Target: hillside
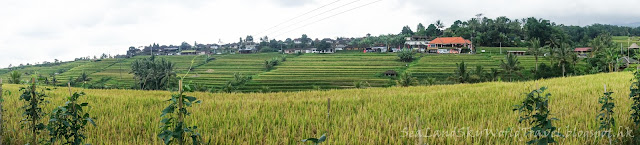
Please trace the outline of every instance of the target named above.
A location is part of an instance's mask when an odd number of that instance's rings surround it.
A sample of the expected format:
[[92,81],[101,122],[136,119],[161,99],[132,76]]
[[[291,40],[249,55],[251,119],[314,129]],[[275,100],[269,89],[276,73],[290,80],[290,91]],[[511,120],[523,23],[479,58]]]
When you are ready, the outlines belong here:
[[[215,144],[297,144],[300,139],[319,136],[326,132],[325,126],[330,124],[327,144],[416,144],[419,138],[406,136],[402,131],[417,131],[417,120],[421,129],[430,129],[432,136],[438,130],[455,130],[468,127],[473,131],[503,131],[508,130],[517,131],[524,125],[518,124],[518,113],[512,112],[512,107],[524,98],[523,94],[532,90],[536,85],[549,87],[548,92],[552,94],[550,104],[552,116],[560,120],[553,123],[568,137],[556,139],[561,144],[598,144],[595,138],[570,136],[566,131],[592,131],[597,129],[596,116],[599,108],[598,99],[603,93],[603,85],[607,83],[607,88],[613,91],[616,105],[615,116],[618,125],[624,127],[630,126],[629,115],[630,102],[628,98],[631,75],[627,72],[621,72],[545,80],[514,83],[496,82],[473,84],[445,85],[400,88],[396,87],[386,88],[353,89],[275,93],[218,94],[202,93],[190,93],[204,102],[193,106],[188,122],[198,126],[198,131]],[[91,104],[90,113],[96,117],[97,126],[87,128],[88,143],[97,144],[161,144],[157,136],[161,110],[166,106],[170,93],[165,91],[103,90],[79,89],[74,87],[73,91],[85,91],[88,95],[80,99]],[[11,139],[10,144],[23,144],[25,140],[24,130],[20,129],[21,112],[18,112],[18,89],[22,85],[5,85],[5,90],[12,91],[12,95],[6,96],[5,107],[9,131],[5,139]],[[432,137],[423,139],[424,143],[433,144],[523,144],[529,139],[523,138],[521,133],[519,137],[492,136],[487,134],[473,137]],[[54,105],[59,105],[68,93],[66,88],[55,88],[48,93],[50,103],[43,109],[51,110]],[[331,120],[326,122],[326,100],[331,97]],[[614,140],[625,141],[630,138],[619,137]]]
[[[500,69],[500,64],[506,54],[499,54],[499,48],[484,47],[487,53],[471,55],[467,54],[415,54],[421,58],[411,63],[399,62],[396,53],[367,53],[348,51],[331,54],[305,54],[300,56],[275,53],[208,55],[194,56],[158,56],[176,64],[176,73],[180,76],[184,75],[194,59],[193,70],[186,76],[186,80],[211,88],[217,89],[231,79],[234,73],[239,73],[244,75],[253,76],[253,80],[240,90],[244,92],[258,92],[266,89],[273,92],[304,91],[304,90],[354,88],[354,82],[361,82],[368,87],[386,87],[395,85],[393,78],[384,76],[383,72],[393,70],[399,73],[406,71],[421,80],[428,78],[436,78],[438,84],[449,84],[454,83],[447,79],[456,70],[456,64],[465,61],[468,65],[468,71],[475,70],[476,66],[482,65],[485,71],[490,71],[491,67]],[[49,74],[59,73],[56,77],[59,86],[67,82],[70,78],[77,78],[83,73],[87,73],[92,80],[87,83],[98,83],[107,79],[104,85],[108,88],[131,88],[135,82],[131,73],[131,64],[134,60],[150,57],[148,56],[137,56],[129,59],[110,59],[74,61],[51,66],[27,66],[23,69],[18,69],[21,73],[30,74],[38,73],[52,80]],[[526,75],[530,74],[529,70],[535,66],[534,56],[519,56],[518,58],[523,68],[522,73]],[[287,57],[286,61],[277,65],[275,69],[267,72],[264,68],[264,60]],[[8,78],[9,72],[5,69],[0,69],[0,77]],[[522,50],[526,48],[503,48],[507,50]],[[540,63],[549,63],[548,59],[540,58]],[[24,80],[30,75],[23,75]],[[584,65],[584,61],[578,64]]]

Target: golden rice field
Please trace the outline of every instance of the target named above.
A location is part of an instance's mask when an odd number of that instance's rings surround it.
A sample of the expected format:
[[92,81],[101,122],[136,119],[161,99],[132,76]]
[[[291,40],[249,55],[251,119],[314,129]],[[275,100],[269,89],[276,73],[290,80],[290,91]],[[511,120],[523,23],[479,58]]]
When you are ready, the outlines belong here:
[[[221,94],[191,93],[204,102],[189,109],[194,113],[187,120],[190,124],[199,126],[198,130],[205,138],[215,144],[299,144],[302,138],[317,137],[328,131],[328,141],[324,144],[414,144],[421,141],[427,144],[523,144],[529,140],[520,133],[518,137],[493,135],[461,136],[433,136],[439,131],[446,131],[469,127],[470,131],[485,130],[494,132],[511,130],[513,134],[525,125],[518,124],[518,113],[512,111],[513,106],[523,99],[523,93],[531,91],[536,86],[536,82],[507,83],[503,82],[491,82],[487,83],[428,86],[401,88],[380,88],[274,93]],[[159,131],[160,114],[171,92],[159,91],[114,90],[90,90],[72,89],[76,91],[83,91],[89,94],[80,100],[91,103],[90,114],[96,117],[97,126],[87,128],[87,143],[96,144],[162,144],[156,135]],[[603,93],[603,85],[607,84],[609,89],[613,91],[616,105],[615,118],[619,126],[630,127],[629,114],[630,103],[628,96],[631,76],[630,72],[622,72],[537,81],[539,86],[547,86],[551,96],[550,108],[553,116],[559,119],[555,124],[566,137],[557,139],[560,144],[601,144],[606,140],[589,137],[576,137],[566,133],[567,129],[579,131],[597,130],[596,114],[599,108],[598,99]],[[21,112],[17,109],[24,103],[18,101],[18,89],[21,85],[5,85],[3,89],[12,91],[12,95],[6,96],[4,104],[7,130],[4,139],[11,144],[24,144],[29,136],[26,131],[20,128]],[[44,109],[49,110],[61,103],[68,92],[66,88],[58,88],[47,93],[51,102]],[[326,122],[327,98],[331,98],[331,120]],[[423,139],[413,136],[418,129],[429,130]],[[615,141],[627,141],[628,137],[618,136]]]

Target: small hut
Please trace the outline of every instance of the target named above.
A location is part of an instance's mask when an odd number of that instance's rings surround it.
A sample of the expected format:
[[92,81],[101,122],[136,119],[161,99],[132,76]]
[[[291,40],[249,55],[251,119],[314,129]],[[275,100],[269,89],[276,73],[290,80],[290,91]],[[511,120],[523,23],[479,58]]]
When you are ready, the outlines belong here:
[[633,45],[632,43],[628,49],[639,49],[640,48],[638,44],[637,43],[633,43]]
[[398,75],[399,74],[395,71],[393,70],[389,70],[383,73],[386,77],[387,76],[394,77]]

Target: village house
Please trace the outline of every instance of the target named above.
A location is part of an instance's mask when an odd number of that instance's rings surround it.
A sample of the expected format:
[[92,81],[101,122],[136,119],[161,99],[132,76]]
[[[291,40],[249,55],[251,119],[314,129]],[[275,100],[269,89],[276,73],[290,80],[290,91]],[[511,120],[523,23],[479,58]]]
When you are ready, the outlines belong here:
[[574,51],[579,57],[586,57],[591,53],[592,49],[591,47],[585,47],[581,48],[575,48]]
[[432,50],[439,49],[457,49],[458,52],[464,52],[465,49],[471,52],[473,51],[473,47],[472,42],[468,40],[461,37],[439,37],[429,42],[429,52],[432,52]]
[[419,52],[425,52],[427,49],[430,41],[428,41],[428,37],[426,36],[413,36],[411,37],[405,37],[405,47],[416,50]]

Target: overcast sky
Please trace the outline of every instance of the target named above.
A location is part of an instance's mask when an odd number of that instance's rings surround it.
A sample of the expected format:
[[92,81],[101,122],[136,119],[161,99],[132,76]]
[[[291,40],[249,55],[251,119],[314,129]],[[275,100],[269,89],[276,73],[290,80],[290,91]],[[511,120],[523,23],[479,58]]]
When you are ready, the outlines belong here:
[[457,19],[467,20],[480,12],[491,19],[501,15],[517,19],[533,16],[548,19],[560,24],[585,26],[593,23],[614,24],[626,24],[640,21],[640,0],[611,0],[603,1],[581,0],[443,0],[436,1],[422,0],[234,0],[55,0],[0,0],[0,68],[6,67],[10,64],[14,65],[46,61],[57,59],[68,61],[74,58],[106,54],[124,54],[129,46],[140,46],[154,43],[167,44],[178,44],[182,42],[216,43],[220,40],[225,43],[236,42],[242,37],[253,35],[255,40],[266,35],[271,39],[282,39],[300,37],[303,33],[313,38],[360,37],[370,33],[374,35],[394,33],[399,33],[403,25],[410,25],[414,30],[418,23],[429,24],[441,19],[447,26]]

